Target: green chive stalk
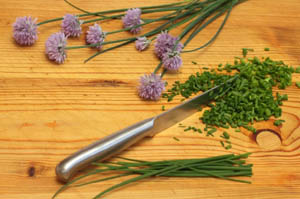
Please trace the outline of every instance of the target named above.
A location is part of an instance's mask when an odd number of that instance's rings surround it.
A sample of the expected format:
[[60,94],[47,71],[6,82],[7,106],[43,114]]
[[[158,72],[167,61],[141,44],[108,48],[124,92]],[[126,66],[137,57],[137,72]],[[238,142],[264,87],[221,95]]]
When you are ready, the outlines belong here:
[[[111,19],[118,18],[124,15],[124,14],[108,17],[102,14],[118,13],[127,11],[130,8],[118,9],[110,10],[95,12],[89,12],[82,9],[78,7],[66,0],[64,0],[66,3],[78,10],[85,13],[86,14],[81,14],[76,16],[80,18],[90,16],[101,16],[103,20],[104,19]],[[184,1],[176,3],[166,4],[154,6],[150,6],[140,7],[141,10],[147,10],[159,8],[165,8],[167,7],[179,5],[191,1],[189,0],[185,1]],[[53,22],[59,21],[63,20],[63,17],[58,17],[60,18],[49,19],[51,20],[46,20],[37,24],[38,26]],[[148,11],[147,13],[152,13]],[[95,21],[91,21],[89,23],[93,22]],[[84,22],[87,23],[89,22]]]
[[[124,158],[120,158],[127,161],[121,161],[101,163],[93,163],[94,166],[98,166],[102,169],[96,169],[75,179],[63,186],[53,195],[52,199],[53,199],[60,193],[71,186],[75,186],[78,187],[109,180],[132,175],[135,177],[127,179],[104,190],[92,198],[97,199],[110,192],[116,189],[141,180],[144,179],[154,177],[194,177],[209,177],[238,182],[243,183],[252,183],[246,180],[233,178],[231,177],[239,176],[252,177],[252,164],[246,164],[244,159],[249,157],[250,153],[244,153],[246,154],[237,155],[231,154],[199,159],[186,159],[176,160],[154,161],[147,161]],[[118,173],[118,174],[107,177],[85,182],[78,183],[74,185],[72,184],[89,176],[103,173],[104,172],[109,172]]]
[[[110,10],[98,12],[90,12],[80,8],[76,6],[67,0],[64,0],[65,2],[74,8],[84,13],[89,14],[87,15],[78,15],[80,16],[84,16],[95,15],[97,16],[101,14],[106,14],[119,12],[123,12],[128,10],[130,8],[120,9]],[[187,0],[180,2],[176,3],[166,4],[156,6],[152,6],[140,7],[141,10],[153,9],[158,8],[163,8],[173,6],[179,5],[188,2],[192,0]]]

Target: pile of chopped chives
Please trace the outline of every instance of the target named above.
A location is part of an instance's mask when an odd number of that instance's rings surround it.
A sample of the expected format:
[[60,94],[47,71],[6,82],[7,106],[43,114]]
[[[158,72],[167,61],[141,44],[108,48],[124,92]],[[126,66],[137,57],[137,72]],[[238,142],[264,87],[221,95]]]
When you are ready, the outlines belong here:
[[[202,74],[198,73],[191,75],[187,81],[183,83],[176,81],[171,89],[162,96],[171,101],[175,96],[180,95],[186,98],[201,91],[205,91],[217,85],[226,81],[231,78],[233,72],[241,74],[231,87],[225,88],[223,93],[216,97],[215,102],[207,105],[211,108],[204,111],[203,115],[200,119],[206,126],[204,129],[208,136],[213,136],[216,126],[227,129],[231,127],[236,129],[236,131],[240,131],[240,126],[255,133],[256,129],[251,125],[256,121],[268,120],[272,115],[276,118],[281,117],[281,106],[283,101],[288,99],[288,95],[281,95],[277,92],[274,97],[272,88],[276,86],[280,89],[284,89],[292,84],[291,78],[293,72],[299,72],[299,67],[295,69],[286,65],[281,61],[274,61],[269,58],[261,59],[255,58],[237,58],[233,65],[228,64],[224,65],[220,64],[217,69],[220,73],[218,73],[213,70],[203,72]],[[275,120],[274,125],[281,125],[285,120]],[[243,56],[245,53],[248,49],[243,49]],[[226,139],[227,144],[230,141]],[[227,149],[231,147],[223,147]],[[222,146],[225,144],[221,142]],[[226,74],[222,73],[223,70]]]
[[[225,128],[223,129],[233,128],[240,131],[240,126],[255,133],[256,129],[252,125],[256,122],[269,120],[272,117],[279,118],[282,113],[281,106],[285,100],[289,100],[287,94],[281,95],[277,92],[273,96],[273,88],[284,89],[292,84],[292,73],[300,71],[299,66],[297,69],[287,65],[282,61],[275,61],[268,57],[260,59],[256,57],[250,58],[241,58],[237,57],[233,64],[219,65],[217,70],[205,71],[201,75],[198,71],[195,75],[191,75],[183,84],[176,80],[173,86],[162,96],[170,101],[176,96],[180,95],[187,98],[201,91],[206,91],[230,79],[234,74],[239,74],[239,78],[229,87],[224,88],[222,93],[215,97],[214,102],[207,105],[209,109],[205,111],[200,119],[206,126],[204,129],[208,136],[212,136],[216,128]],[[285,120],[276,120],[273,125],[281,125]],[[243,55],[246,56],[248,51],[253,50],[244,48]]]
[[94,163],[94,165],[101,167],[77,178],[63,186],[56,192],[52,198],[53,199],[61,192],[77,181],[89,176],[105,172],[120,172],[116,175],[86,182],[74,185],[75,186],[81,186],[99,182],[131,175],[135,176],[120,183],[112,186],[104,190],[94,197],[94,199],[100,198],[105,194],[118,188],[138,181],[146,178],[163,176],[168,177],[210,177],[239,182],[244,183],[251,183],[250,181],[233,178],[235,176],[241,176],[252,177],[252,164],[246,164],[245,160],[251,153],[244,153],[246,154],[237,155],[231,154],[199,159],[189,159],[157,161],[146,161],[124,158],[119,158],[127,161],[121,161],[102,163]]

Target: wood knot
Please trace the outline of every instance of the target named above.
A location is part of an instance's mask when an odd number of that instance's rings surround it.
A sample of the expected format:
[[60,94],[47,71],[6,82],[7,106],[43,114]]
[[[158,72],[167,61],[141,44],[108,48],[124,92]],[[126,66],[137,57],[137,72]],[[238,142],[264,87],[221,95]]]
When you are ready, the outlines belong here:
[[28,176],[30,177],[34,177],[35,175],[36,170],[34,166],[30,166],[32,167],[29,167],[28,172]]
[[280,134],[277,132],[271,129],[260,129],[256,131],[255,136],[255,140],[258,145],[262,148],[270,150],[272,150],[280,148],[282,140]]

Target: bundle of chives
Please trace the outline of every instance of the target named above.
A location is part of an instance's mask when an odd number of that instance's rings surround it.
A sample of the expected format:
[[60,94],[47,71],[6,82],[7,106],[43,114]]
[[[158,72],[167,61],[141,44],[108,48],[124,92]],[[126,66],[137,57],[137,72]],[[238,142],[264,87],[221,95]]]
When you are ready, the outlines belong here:
[[52,199],[53,199],[61,192],[74,183],[86,177],[105,172],[120,172],[120,174],[83,183],[77,184],[74,186],[82,186],[99,182],[131,175],[135,175],[135,177],[126,180],[118,184],[112,186],[106,189],[95,196],[94,199],[100,198],[105,194],[118,188],[138,181],[146,178],[162,176],[171,177],[211,177],[245,183],[252,183],[249,181],[232,178],[234,176],[252,176],[252,164],[247,164],[243,159],[248,157],[251,153],[244,153],[246,154],[237,155],[231,154],[212,157],[199,159],[186,159],[176,160],[154,161],[144,161],[126,158],[119,158],[128,161],[121,161],[101,163],[92,163],[95,165],[101,167],[101,169],[95,169],[90,172],[75,179],[63,186],[53,195]]
[[[185,1],[176,3],[157,6],[141,7],[141,13],[146,14],[160,12],[171,12],[158,18],[146,20],[142,23],[134,26],[110,32],[106,32],[106,36],[109,35],[135,29],[159,21],[165,21],[165,23],[142,35],[109,41],[101,43],[102,46],[108,44],[121,43],[98,52],[86,59],[84,62],[87,62],[95,57],[108,51],[110,51],[136,41],[138,37],[150,37],[156,35],[162,31],[166,30],[169,31],[187,23],[187,27],[183,29],[183,30],[177,39],[177,44],[181,40],[189,33],[193,31],[184,43],[184,47],[201,31],[227,11],[227,14],[220,27],[212,38],[205,44],[195,49],[184,51],[182,53],[193,52],[199,50],[207,46],[215,40],[223,28],[228,18],[233,7],[240,3],[241,3],[247,0],[208,0],[204,1],[194,0]],[[119,19],[125,15],[123,12],[127,9],[121,9],[98,12],[91,13],[76,6],[65,0],[69,5],[87,14],[77,15],[81,17],[102,14],[117,13],[121,12],[122,14],[107,16],[101,16],[95,19],[84,21],[83,24],[110,19]],[[100,44],[93,44],[81,46],[69,46],[65,48],[69,50],[73,49],[94,47]]]
[[[154,51],[159,61],[158,65],[154,69],[152,73],[141,76],[138,88],[138,94],[142,99],[149,100],[159,100],[165,88],[166,81],[162,77],[169,71],[173,72],[179,70],[183,62],[181,57],[181,53],[188,53],[197,51],[210,45],[218,36],[226,23],[233,8],[233,7],[247,0],[185,0],[174,3],[165,4],[154,6],[109,10],[97,12],[89,12],[74,5],[67,0],[63,0],[67,3],[84,14],[77,15],[67,14],[63,17],[52,19],[37,23],[37,19],[30,17],[22,17],[17,19],[13,26],[13,35],[16,42],[21,45],[33,45],[36,41],[38,37],[38,27],[48,23],[62,20],[61,31],[53,34],[47,40],[45,46],[45,52],[49,59],[59,64],[65,63],[69,50],[88,48],[94,48],[98,50],[85,60],[85,63],[98,56],[106,52],[111,51],[129,44],[135,42],[135,46],[138,51],[143,51],[155,41],[154,46]],[[186,49],[193,39],[205,28],[224,14],[226,14],[220,26],[212,37],[205,43],[194,49]],[[86,33],[86,45],[72,46],[67,46],[67,41],[69,37],[79,37],[82,33],[82,25],[94,23]],[[107,31],[102,30],[101,26],[95,22],[102,22],[107,20],[122,21],[123,27],[117,30]],[[115,34],[121,33],[128,30],[133,36],[118,38],[114,38]],[[170,34],[171,30],[177,29],[181,27],[180,32],[176,38]],[[146,32],[142,32],[142,27],[151,25],[150,30]],[[159,13],[159,16],[149,16],[150,13]],[[160,68],[162,69],[159,75]]]
[[[57,35],[49,38],[50,40],[60,40],[60,43],[46,47],[52,49],[50,54],[46,52],[50,59],[60,64],[64,62],[67,56],[66,50],[83,48],[98,47],[109,44],[120,43],[101,51],[97,52],[85,60],[86,62],[99,55],[105,52],[110,51],[136,41],[138,37],[151,37],[163,31],[169,31],[187,23],[187,25],[178,37],[178,42],[184,38],[189,32],[193,31],[184,44],[185,47],[201,30],[214,21],[227,11],[227,15],[219,29],[209,42],[198,48],[183,52],[192,52],[205,47],[215,40],[225,24],[232,8],[238,4],[247,0],[207,0],[203,1],[197,0],[186,0],[174,3],[151,6],[140,7],[136,13],[128,13],[132,8],[118,9],[95,12],[90,12],[80,8],[71,3],[67,0],[63,0],[68,4],[85,14],[72,15],[68,14],[62,17],[47,20],[37,23],[37,19],[30,17],[19,17],[14,24],[13,36],[15,39],[16,43],[23,46],[32,45],[36,42],[38,33],[37,28],[42,25],[62,20],[62,32],[66,35]],[[101,28],[96,31],[97,37],[103,37],[87,45],[79,46],[66,46],[67,37],[79,37],[82,32],[81,25],[108,20],[117,20],[122,19],[124,23],[126,15],[131,15],[131,18],[138,18],[140,21],[135,23],[132,19],[128,20],[133,24],[127,27],[125,23],[124,28],[117,30],[104,33]],[[138,34],[143,26],[154,23],[159,21],[164,21],[164,23],[146,33],[131,37],[104,42],[104,38],[109,35],[126,31],[129,31],[135,34]],[[141,18],[141,15],[162,12],[162,16],[154,19]],[[88,20],[84,20],[85,17],[93,17],[93,19]],[[52,53],[54,46],[56,50]],[[155,39],[156,38],[152,38],[151,41]]]

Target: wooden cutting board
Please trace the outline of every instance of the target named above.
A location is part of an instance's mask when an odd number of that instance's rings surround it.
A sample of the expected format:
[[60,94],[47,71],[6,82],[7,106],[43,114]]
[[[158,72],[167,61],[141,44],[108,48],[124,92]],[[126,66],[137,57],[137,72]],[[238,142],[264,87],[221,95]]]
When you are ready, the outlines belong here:
[[[59,22],[39,27],[39,40],[33,47],[18,47],[12,39],[12,25],[16,17],[32,15],[40,21],[62,16],[66,13],[79,13],[61,0],[50,1],[34,0],[0,0],[0,60],[0,199],[49,199],[61,185],[56,179],[54,169],[57,163],[67,156],[90,143],[111,133],[143,119],[159,114],[163,105],[168,109],[180,103],[179,98],[169,103],[164,99],[156,102],[141,101],[135,90],[140,76],[153,71],[158,62],[153,53],[153,47],[142,53],[137,52],[132,44],[102,55],[85,64],[82,61],[96,51],[91,49],[69,50],[66,64],[56,65],[48,61],[44,53],[44,42],[51,34],[60,30]],[[244,184],[215,179],[183,178],[152,178],[128,186],[106,195],[107,199],[155,199],[246,198],[272,199],[281,198],[295,199],[300,197],[300,89],[295,88],[295,82],[300,80],[300,74],[293,74],[293,86],[278,92],[289,95],[289,101],[284,102],[282,118],[287,121],[281,126],[275,129],[281,136],[282,142],[267,132],[256,142],[248,132],[231,132],[233,148],[227,151],[220,146],[219,131],[214,138],[185,131],[177,125],[150,139],[146,139],[125,151],[121,156],[147,160],[155,160],[204,157],[229,153],[253,152],[248,161],[254,164],[253,171],[252,184]],[[249,56],[268,56],[294,66],[300,66],[300,0],[250,0],[235,8],[219,38],[209,47],[198,52],[183,55],[184,64],[179,72],[164,76],[170,85],[176,80],[185,81],[190,74],[200,71],[203,66],[214,68],[220,63],[232,63],[235,56],[241,56],[241,48],[253,48],[256,52],[250,52]],[[76,6],[92,11],[151,5],[174,2],[165,0],[140,1],[136,0],[91,0],[87,1],[71,0]],[[85,187],[68,189],[57,198],[68,199],[90,199],[102,190],[121,181],[113,180]],[[221,18],[198,35],[188,48],[192,49],[201,45],[211,37],[221,23]],[[182,121],[182,124],[203,127],[199,120],[200,112]],[[107,31],[119,29],[122,25],[111,21],[100,25]],[[85,44],[83,35],[78,39],[71,39],[67,42],[71,45]],[[259,124],[260,128],[271,127],[273,120]],[[269,47],[271,51],[265,52],[264,47]],[[114,39],[108,36],[107,40]],[[172,138],[177,137],[178,141]]]

